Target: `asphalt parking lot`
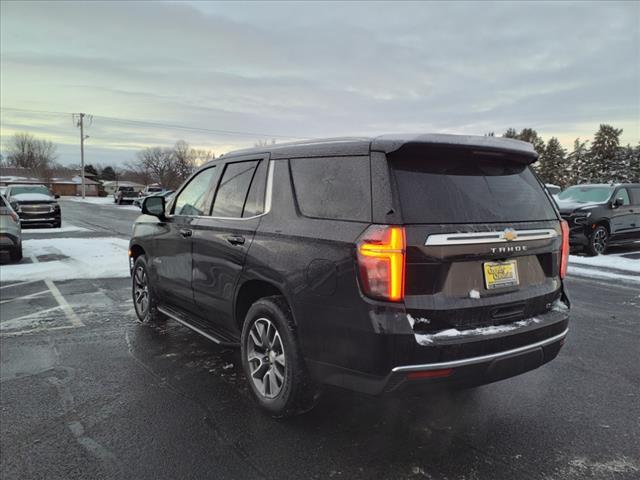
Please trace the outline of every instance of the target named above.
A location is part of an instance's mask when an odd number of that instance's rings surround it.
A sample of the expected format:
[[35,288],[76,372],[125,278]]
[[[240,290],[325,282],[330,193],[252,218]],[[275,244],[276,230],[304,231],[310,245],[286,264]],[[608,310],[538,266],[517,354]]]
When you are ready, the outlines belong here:
[[[635,479],[640,477],[640,284],[606,277],[573,276],[567,281],[573,304],[571,330],[566,344],[556,361],[525,375],[472,390],[419,397],[370,398],[328,388],[316,409],[303,416],[283,421],[273,420],[256,409],[248,391],[236,351],[220,348],[172,321],[156,327],[137,324],[132,308],[127,274],[114,268],[106,279],[98,271],[90,278],[51,274],[49,278],[3,279],[6,263],[0,266],[0,469],[3,479],[138,478],[206,478],[269,479],[274,478],[579,479]],[[108,242],[117,251],[137,213],[130,209],[62,201],[67,230],[59,233],[27,233],[25,238],[48,239],[52,247],[35,251],[25,262],[25,267],[35,262],[57,267],[46,271],[71,271],[85,261],[56,246],[61,238]]]

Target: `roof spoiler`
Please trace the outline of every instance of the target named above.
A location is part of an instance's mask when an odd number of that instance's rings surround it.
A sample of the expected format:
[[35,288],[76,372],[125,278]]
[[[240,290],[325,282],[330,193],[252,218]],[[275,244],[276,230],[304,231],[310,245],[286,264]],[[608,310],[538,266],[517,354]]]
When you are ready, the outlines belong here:
[[526,165],[534,163],[538,158],[538,154],[530,143],[517,140],[497,137],[467,136],[439,134],[418,135],[407,141],[406,136],[396,138],[388,135],[375,138],[371,144],[371,151],[381,151],[387,154],[415,154],[426,149],[446,149],[463,150],[479,157],[503,158],[508,161]]

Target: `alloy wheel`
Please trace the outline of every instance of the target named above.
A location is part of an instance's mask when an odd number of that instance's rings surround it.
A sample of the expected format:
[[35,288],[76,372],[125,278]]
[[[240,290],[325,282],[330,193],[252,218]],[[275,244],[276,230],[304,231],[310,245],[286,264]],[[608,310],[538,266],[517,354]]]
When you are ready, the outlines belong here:
[[603,254],[606,248],[607,232],[603,228],[599,228],[594,232],[592,241],[593,249],[599,254]]
[[149,304],[149,294],[147,276],[145,269],[141,266],[138,266],[135,271],[133,280],[134,282],[134,299],[135,307],[139,317],[142,319],[146,317]]
[[286,360],[282,340],[276,326],[268,318],[260,318],[254,322],[248,335],[246,353],[252,382],[259,393],[266,398],[275,398],[281,391],[284,385],[286,373]]

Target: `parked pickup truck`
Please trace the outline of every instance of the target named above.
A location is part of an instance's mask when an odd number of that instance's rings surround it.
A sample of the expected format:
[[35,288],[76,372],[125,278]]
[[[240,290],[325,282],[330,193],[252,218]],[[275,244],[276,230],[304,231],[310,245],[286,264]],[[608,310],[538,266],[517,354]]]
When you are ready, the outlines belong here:
[[122,186],[117,188],[116,192],[114,194],[114,203],[121,205],[126,202],[133,203],[134,200],[138,198],[138,194],[133,187],[127,186]]

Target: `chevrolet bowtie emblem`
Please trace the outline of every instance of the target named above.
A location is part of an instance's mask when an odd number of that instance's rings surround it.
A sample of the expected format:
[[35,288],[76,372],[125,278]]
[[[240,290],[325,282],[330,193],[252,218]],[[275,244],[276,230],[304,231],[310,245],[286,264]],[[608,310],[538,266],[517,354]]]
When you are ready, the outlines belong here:
[[517,239],[518,237],[517,232],[512,229],[508,228],[504,230],[502,237],[507,241],[513,241]]

